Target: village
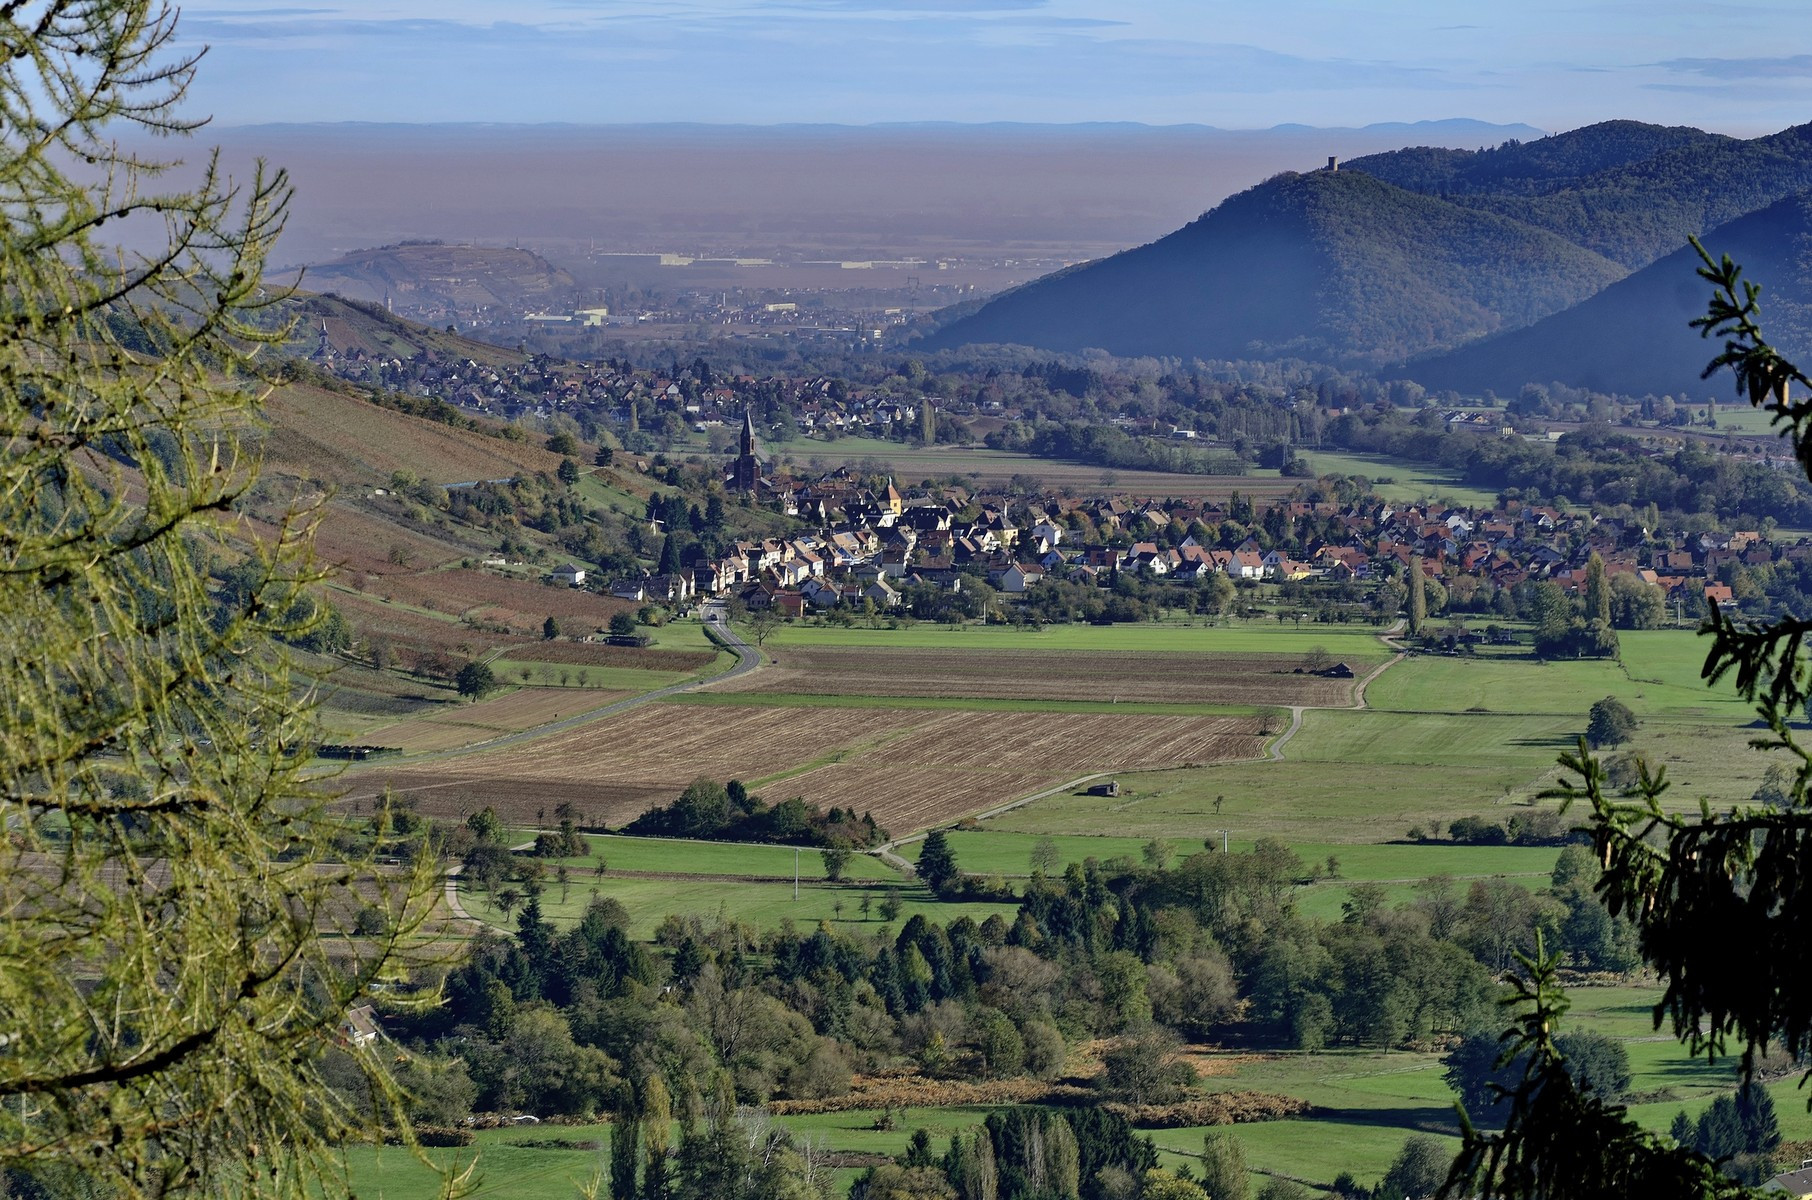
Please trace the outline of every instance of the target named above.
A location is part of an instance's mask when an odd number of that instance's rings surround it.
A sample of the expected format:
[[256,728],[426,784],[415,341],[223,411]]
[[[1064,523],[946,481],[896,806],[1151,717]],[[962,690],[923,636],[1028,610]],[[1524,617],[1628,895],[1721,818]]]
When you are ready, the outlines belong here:
[[[1225,505],[1102,494],[1091,497],[976,491],[952,484],[902,490],[891,478],[877,490],[846,468],[812,479],[765,474],[751,419],[745,417],[739,454],[726,473],[725,485],[814,528],[799,536],[735,542],[722,553],[667,572],[596,582],[619,599],[684,607],[701,598],[733,598],[751,611],[772,610],[793,619],[846,606],[869,611],[896,609],[913,590],[958,594],[984,581],[995,595],[1022,598],[1052,580],[1111,590],[1121,578],[1201,587],[1203,599],[1180,605],[1220,617],[1236,610],[1240,585],[1282,584],[1281,594],[1315,608],[1316,584],[1354,586],[1319,590],[1321,597],[1365,595],[1363,585],[1402,578],[1414,567],[1441,587],[1451,616],[1514,617],[1518,585],[1551,581],[1570,594],[1584,592],[1589,561],[1596,555],[1621,596],[1618,624],[1633,629],[1697,620],[1710,608],[1733,609],[1758,591],[1744,582],[1753,569],[1812,558],[1812,541],[1775,544],[1754,530],[1664,536],[1633,521],[1508,500],[1491,510],[1443,505],[1395,505],[1369,497],[1343,502],[1314,498],[1320,486],[1305,483],[1295,496],[1263,508],[1236,494]],[[557,581],[583,586],[585,569],[570,563],[555,571]],[[1352,608],[1323,603],[1319,620],[1351,620]]]

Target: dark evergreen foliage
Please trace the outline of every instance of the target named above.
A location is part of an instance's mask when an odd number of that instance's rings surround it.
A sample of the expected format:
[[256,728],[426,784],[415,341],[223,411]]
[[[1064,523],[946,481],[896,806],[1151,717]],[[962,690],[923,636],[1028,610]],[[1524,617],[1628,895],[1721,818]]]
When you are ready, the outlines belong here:
[[691,783],[671,805],[652,807],[621,830],[631,836],[672,836],[726,841],[773,843],[834,848],[865,848],[887,841],[887,833],[867,814],[858,816],[852,808],[834,807],[827,813],[796,797],[771,805],[733,779],[725,786],[702,776]]

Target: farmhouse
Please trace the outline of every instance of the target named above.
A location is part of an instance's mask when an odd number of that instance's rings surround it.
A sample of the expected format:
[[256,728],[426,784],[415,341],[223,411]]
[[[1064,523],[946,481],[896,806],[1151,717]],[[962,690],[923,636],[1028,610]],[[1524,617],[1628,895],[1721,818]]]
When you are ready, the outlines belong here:
[[567,563],[554,568],[550,574],[551,578],[556,582],[561,583],[574,587],[582,586],[586,577],[586,570],[574,563]]

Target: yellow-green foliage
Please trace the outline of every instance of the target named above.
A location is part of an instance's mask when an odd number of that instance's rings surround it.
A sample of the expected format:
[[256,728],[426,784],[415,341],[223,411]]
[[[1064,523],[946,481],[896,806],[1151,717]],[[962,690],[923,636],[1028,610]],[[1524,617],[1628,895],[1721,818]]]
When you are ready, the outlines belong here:
[[[258,171],[235,196],[210,164],[193,190],[159,190],[158,171],[121,153],[101,132],[111,121],[182,133],[176,111],[196,60],[171,51],[175,16],[153,0],[27,1],[0,14],[0,328],[0,832],[0,1164],[37,1177],[51,1193],[299,1195],[319,1189],[328,1143],[357,1119],[321,1081],[321,1065],[347,1008],[387,967],[424,911],[432,881],[425,870],[386,877],[334,854],[321,794],[301,774],[314,729],[305,680],[296,678],[275,635],[297,635],[316,608],[296,601],[313,576],[301,512],[215,590],[207,570],[233,529],[232,504],[255,474],[238,441],[256,412],[243,370],[268,334],[257,326],[262,258],[280,228],[289,189],[282,174]],[[146,258],[118,254],[101,241],[120,217],[168,224],[170,248]],[[381,1096],[393,1088],[368,1047],[353,1054]]]

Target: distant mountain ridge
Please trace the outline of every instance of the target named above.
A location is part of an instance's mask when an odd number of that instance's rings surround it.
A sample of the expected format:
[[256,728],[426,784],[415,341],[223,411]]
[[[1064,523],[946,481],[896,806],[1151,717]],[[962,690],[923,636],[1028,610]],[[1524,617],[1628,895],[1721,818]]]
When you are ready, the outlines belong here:
[[1530,325],[1588,298],[1682,246],[1688,238],[1812,188],[1812,125],[1752,140],[1621,120],[1479,151],[1414,148],[1357,158],[1334,171],[1282,174],[1227,200],[1198,221],[1154,243],[1032,282],[969,311],[952,311],[926,341],[927,349],[996,341],[1069,352],[1096,347],[1119,354],[1207,358],[1301,357],[1371,367],[1432,356]]

